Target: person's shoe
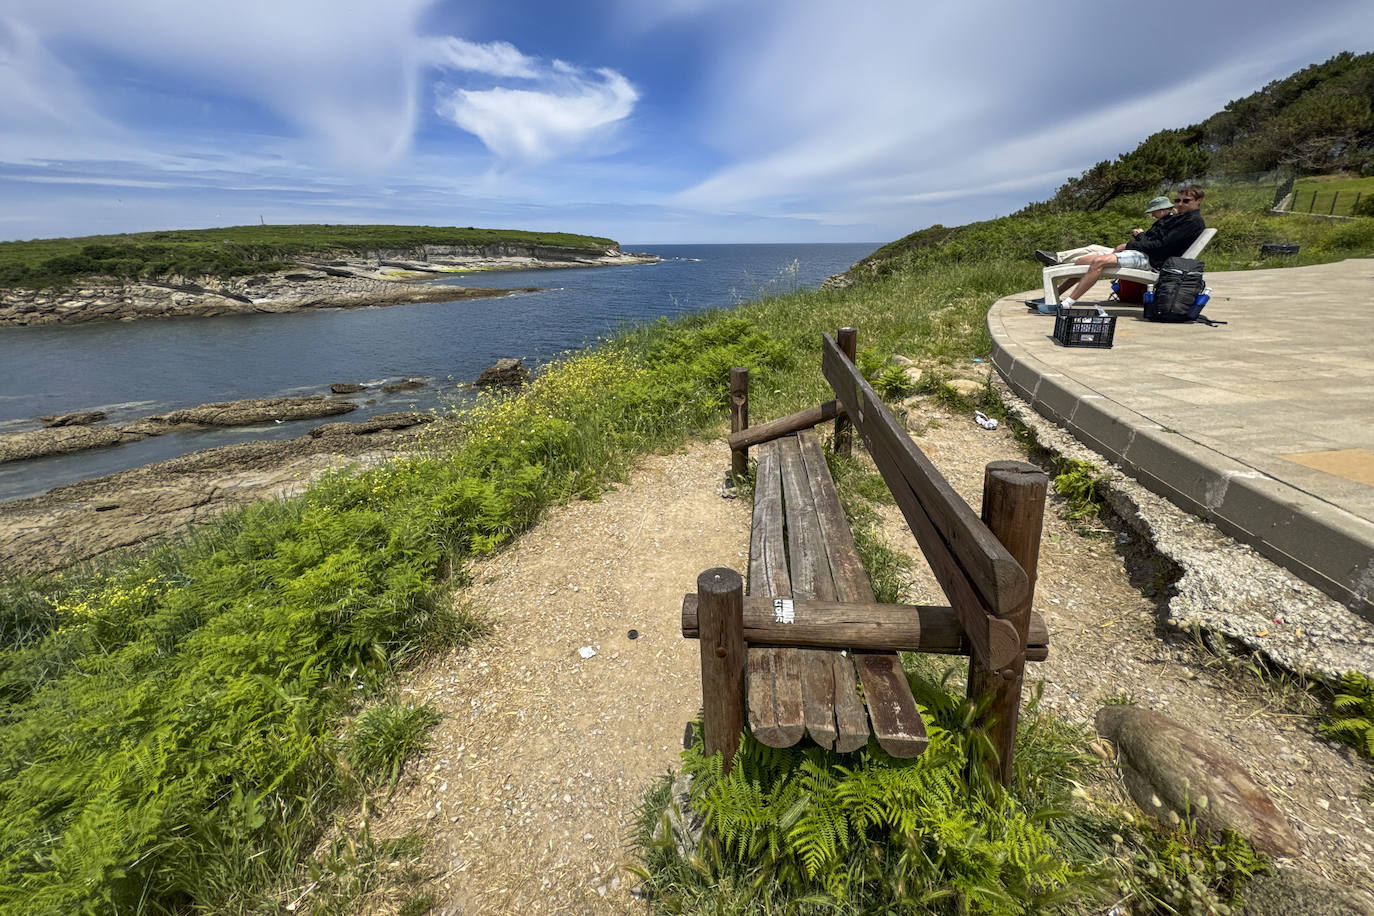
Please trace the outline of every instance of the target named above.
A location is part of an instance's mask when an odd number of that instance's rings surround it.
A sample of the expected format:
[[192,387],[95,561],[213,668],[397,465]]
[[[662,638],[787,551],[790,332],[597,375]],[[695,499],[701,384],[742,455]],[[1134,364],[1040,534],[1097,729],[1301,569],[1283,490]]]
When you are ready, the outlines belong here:
[[1038,297],[1032,299],[1024,300],[1025,303],[1030,310],[1034,310],[1045,302],[1045,297]]
[[1042,302],[1038,305],[1037,309],[1040,314],[1047,315],[1056,315],[1059,310],[1059,305],[1053,305]]
[[1059,263],[1056,253],[1043,250],[1036,250],[1035,255],[1036,259],[1045,266],[1057,266]]

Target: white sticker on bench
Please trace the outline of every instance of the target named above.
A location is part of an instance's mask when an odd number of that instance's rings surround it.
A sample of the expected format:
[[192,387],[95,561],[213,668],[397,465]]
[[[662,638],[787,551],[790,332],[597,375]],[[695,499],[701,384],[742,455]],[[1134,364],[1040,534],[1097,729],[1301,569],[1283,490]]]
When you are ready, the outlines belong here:
[[791,599],[783,598],[777,598],[773,602],[774,606],[775,622],[789,624],[795,622],[794,604]]

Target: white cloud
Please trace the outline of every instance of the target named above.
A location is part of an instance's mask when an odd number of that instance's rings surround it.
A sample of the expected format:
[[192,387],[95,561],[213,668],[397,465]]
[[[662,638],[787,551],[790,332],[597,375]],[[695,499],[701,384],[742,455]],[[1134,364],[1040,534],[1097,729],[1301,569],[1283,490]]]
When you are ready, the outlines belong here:
[[[1362,48],[1374,34],[1374,14],[1349,0],[1316,14],[1310,9],[1235,22],[1231,9],[1198,7],[1187,0],[1163,0],[1152,14],[1158,22],[1190,21],[1190,31],[1206,37],[1197,48],[1175,40],[1160,46],[1157,31],[1103,33],[1091,2],[1069,0],[1050,17],[1038,6],[978,0],[957,4],[913,4],[904,0],[872,0],[840,14],[825,0],[794,0],[784,16],[751,3],[702,13],[714,17],[723,37],[707,75],[710,101],[695,133],[716,150],[724,164],[668,199],[675,206],[708,212],[802,215],[870,213],[922,223],[931,204],[950,212],[960,200],[969,219],[995,195],[1042,194],[1097,160],[1126,151],[1154,130],[1193,123],[1271,80],[1345,46]],[[1344,37],[1331,32],[1332,22],[1342,25]]]
[[[314,157],[352,168],[373,169],[385,166],[408,148],[416,114],[417,72],[422,53],[417,31],[419,17],[435,0],[356,0],[342,16],[330,0],[238,0],[231,4],[169,3],[162,0],[122,0],[118,3],[93,3],[80,0],[9,0],[13,15],[44,49],[42,56],[29,53],[26,60],[57,60],[51,49],[60,45],[67,53],[61,65],[28,69],[23,84],[46,105],[58,110],[95,100],[103,75],[83,60],[86,51],[151,83],[184,83],[201,92],[262,106],[315,146]],[[72,154],[84,158],[93,153],[89,146]],[[63,77],[54,82],[45,78],[56,71]]]
[[563,62],[555,61],[543,89],[514,89],[502,87],[481,90],[453,89],[441,92],[435,108],[440,115],[479,138],[498,157],[534,164],[577,149],[603,134],[606,128],[629,116],[640,95],[626,78],[612,69],[596,69],[595,78]]
[[428,62],[439,68],[476,72],[498,77],[532,78],[537,75],[536,61],[522,53],[512,44],[502,41],[481,44],[454,37],[432,39],[428,44]]

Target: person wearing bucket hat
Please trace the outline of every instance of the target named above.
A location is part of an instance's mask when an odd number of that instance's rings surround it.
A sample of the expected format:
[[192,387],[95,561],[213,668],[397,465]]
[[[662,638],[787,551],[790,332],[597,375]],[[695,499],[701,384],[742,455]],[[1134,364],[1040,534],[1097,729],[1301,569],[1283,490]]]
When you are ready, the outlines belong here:
[[[1036,249],[1035,256],[1045,266],[1073,263],[1080,257],[1090,254],[1105,254],[1120,250],[1108,246],[1093,244],[1067,250],[1055,252]],[[1173,209],[1173,202],[1167,197],[1160,196],[1153,199],[1147,204],[1144,212],[1156,220],[1171,214]],[[1136,237],[1147,230],[1134,227],[1131,231],[1132,237]]]
[[[1156,197],[1147,204],[1146,210],[1156,221],[1147,229],[1133,229],[1131,240],[1111,249],[1101,246],[1089,246],[1076,252],[1050,253],[1037,250],[1036,257],[1048,266],[1070,261],[1058,258],[1060,254],[1073,255],[1071,263],[1089,266],[1089,271],[1076,281],[1070,277],[1059,290],[1060,294],[1069,285],[1074,286],[1067,296],[1060,296],[1059,308],[1068,308],[1094,285],[1106,269],[1119,266],[1131,269],[1157,269],[1170,257],[1181,255],[1206,228],[1199,209],[1205,190],[1194,184],[1181,189],[1172,203],[1167,197]],[[1040,302],[1030,302],[1043,313],[1053,314],[1055,309]],[[1049,256],[1055,258],[1053,264],[1048,263]]]

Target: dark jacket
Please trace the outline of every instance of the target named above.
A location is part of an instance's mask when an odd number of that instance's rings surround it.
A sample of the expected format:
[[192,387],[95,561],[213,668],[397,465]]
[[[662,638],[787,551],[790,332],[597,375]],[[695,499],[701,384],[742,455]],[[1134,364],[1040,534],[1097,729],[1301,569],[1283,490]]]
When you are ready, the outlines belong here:
[[1153,268],[1159,269],[1168,258],[1182,255],[1206,227],[1200,212],[1195,210],[1187,213],[1166,216],[1158,220],[1145,231],[1126,244],[1126,249],[1140,251],[1147,255]]

